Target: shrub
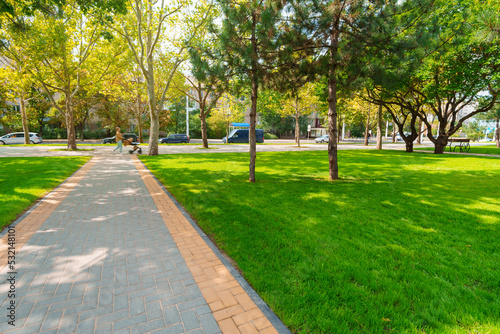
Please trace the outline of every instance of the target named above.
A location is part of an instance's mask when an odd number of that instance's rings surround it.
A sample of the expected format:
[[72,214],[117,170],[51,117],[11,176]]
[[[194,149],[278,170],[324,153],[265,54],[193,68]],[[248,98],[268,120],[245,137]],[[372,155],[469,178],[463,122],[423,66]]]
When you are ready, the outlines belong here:
[[91,130],[93,131],[85,130],[83,131],[85,140],[86,139],[99,139],[106,138],[107,136],[106,130],[102,129],[98,129],[100,130]]
[[265,139],[277,139],[279,138],[275,135],[270,133],[265,133],[264,136]]
[[66,129],[61,128],[57,128],[49,129],[45,128],[43,131],[42,136],[43,139],[67,139],[67,133]]

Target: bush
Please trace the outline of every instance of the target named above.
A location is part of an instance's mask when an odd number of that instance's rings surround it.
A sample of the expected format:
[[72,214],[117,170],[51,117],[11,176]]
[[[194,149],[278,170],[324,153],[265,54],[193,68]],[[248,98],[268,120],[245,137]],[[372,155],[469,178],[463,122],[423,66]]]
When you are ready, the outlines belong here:
[[49,129],[45,128],[43,129],[42,138],[45,139],[67,139],[67,133],[66,129],[61,128],[57,128]]
[[[102,139],[108,137],[106,131],[107,130],[100,129],[98,130],[91,130],[93,131],[85,130],[83,132],[85,140],[86,139]],[[79,138],[79,133],[78,136]]]
[[265,139],[278,139],[278,136],[275,135],[270,133],[265,133],[264,136]]

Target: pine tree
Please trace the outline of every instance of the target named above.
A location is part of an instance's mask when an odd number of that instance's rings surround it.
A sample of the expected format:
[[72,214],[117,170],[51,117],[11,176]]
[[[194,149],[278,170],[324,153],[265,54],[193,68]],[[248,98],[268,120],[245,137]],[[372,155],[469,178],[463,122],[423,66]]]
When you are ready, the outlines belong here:
[[222,59],[226,64],[244,84],[251,87],[250,130],[250,149],[249,182],[255,182],[256,146],[256,137],[255,133],[257,113],[257,102],[259,89],[269,75],[275,55],[276,47],[276,24],[279,18],[281,6],[279,2],[267,0],[255,1],[257,0],[237,2],[229,0],[219,0],[222,16],[222,23],[217,32],[219,36],[218,43],[213,49],[214,58]]
[[338,133],[338,108],[337,104],[339,89],[347,90],[364,72],[368,72],[371,64],[365,61],[369,52],[376,52],[390,41],[390,37],[395,33],[388,24],[407,3],[398,1],[330,0],[291,0],[285,8],[286,16],[288,20],[287,27],[289,44],[287,50],[314,50],[314,55],[310,56],[311,61],[301,67],[309,73],[310,78],[314,74],[318,76],[327,78],[328,96],[328,106],[329,142],[328,146],[329,164],[329,176],[332,181],[339,178],[337,151]]

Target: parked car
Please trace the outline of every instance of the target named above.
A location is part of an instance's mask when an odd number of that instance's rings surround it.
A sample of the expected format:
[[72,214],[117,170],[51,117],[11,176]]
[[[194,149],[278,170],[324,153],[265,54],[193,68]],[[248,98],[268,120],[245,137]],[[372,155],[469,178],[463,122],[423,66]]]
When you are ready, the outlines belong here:
[[[133,138],[133,141],[136,142],[138,141],[138,137],[136,134],[132,133],[127,133],[123,134],[125,140],[127,140],[131,138]],[[112,136],[114,137],[105,138],[101,140],[101,143],[104,144],[112,143],[116,143],[116,136]]]
[[[249,143],[249,129],[235,129],[229,134],[228,138],[224,137],[222,140],[223,143]],[[261,129],[256,129],[256,142],[259,143],[263,143],[264,141],[264,131]]]
[[[0,145],[11,144],[24,144],[24,132],[14,132],[16,133],[11,133],[0,137]],[[42,143],[43,142],[41,138],[35,133],[29,133],[30,137],[30,142],[31,144],[35,144]]]
[[315,141],[317,143],[322,143],[329,142],[329,135],[323,135],[321,136],[316,138]]
[[186,134],[172,134],[165,138],[161,138],[159,141],[160,145],[162,143],[189,143],[190,139]]

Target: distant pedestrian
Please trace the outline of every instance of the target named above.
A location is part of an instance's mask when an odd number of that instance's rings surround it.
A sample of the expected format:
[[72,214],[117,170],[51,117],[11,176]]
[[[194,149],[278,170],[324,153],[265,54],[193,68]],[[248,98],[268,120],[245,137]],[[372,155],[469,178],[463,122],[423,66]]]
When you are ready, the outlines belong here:
[[116,127],[116,137],[115,137],[117,145],[115,149],[112,151],[114,152],[119,149],[120,153],[122,153],[122,142],[123,138],[124,138],[122,133],[120,132],[120,128],[118,127]]

